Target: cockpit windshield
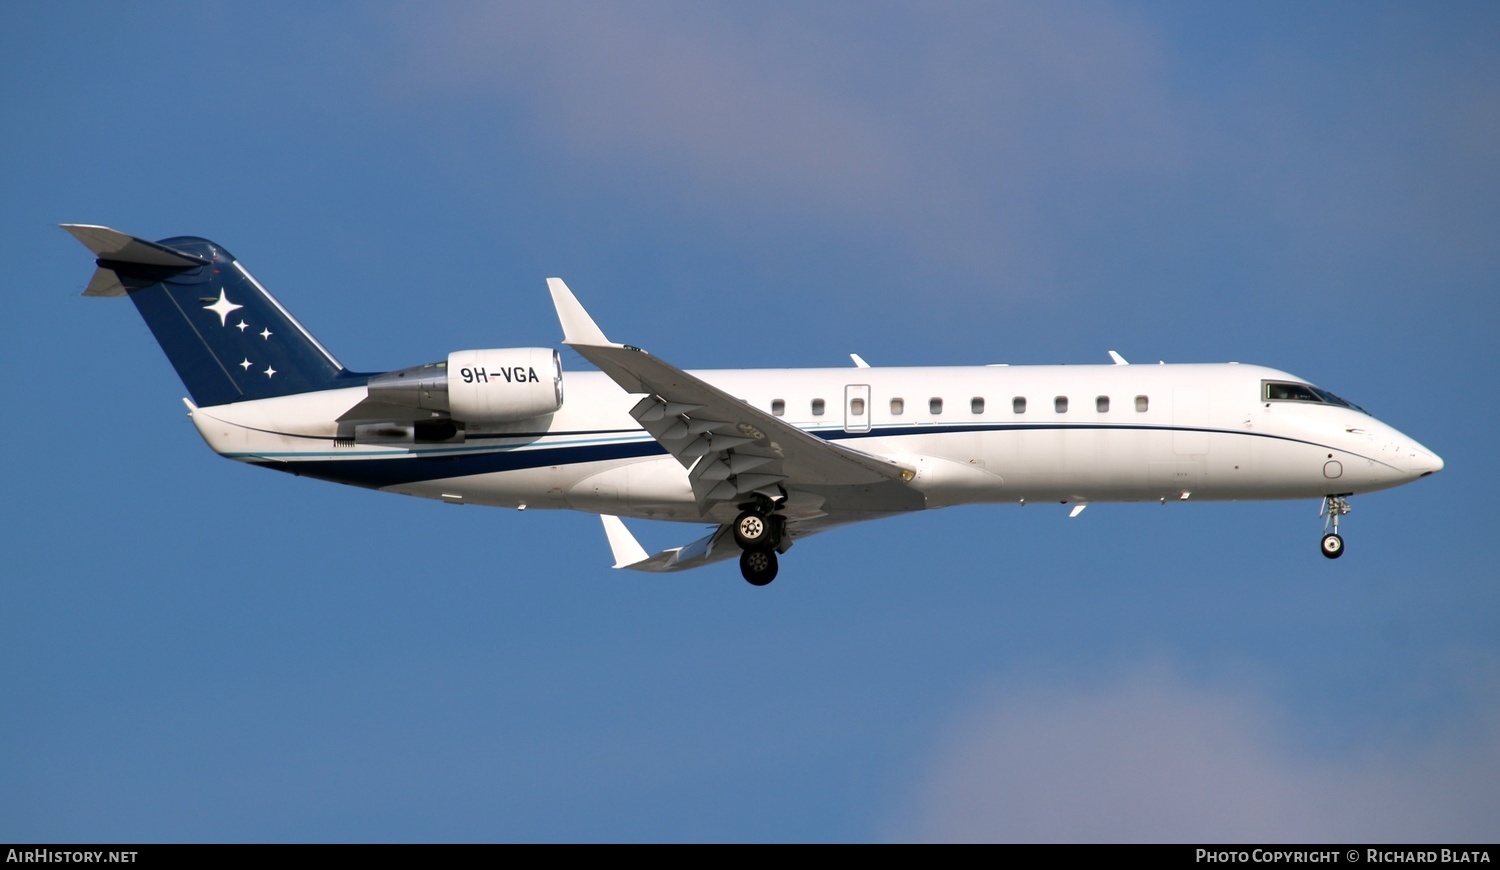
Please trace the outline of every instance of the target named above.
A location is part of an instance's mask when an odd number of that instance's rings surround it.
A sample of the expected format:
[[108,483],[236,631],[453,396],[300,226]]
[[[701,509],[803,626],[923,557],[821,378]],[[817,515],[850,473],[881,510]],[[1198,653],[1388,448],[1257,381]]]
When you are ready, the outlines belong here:
[[1347,408],[1368,414],[1363,408],[1321,388],[1309,384],[1292,382],[1263,381],[1263,398],[1268,401],[1297,401],[1331,405]]

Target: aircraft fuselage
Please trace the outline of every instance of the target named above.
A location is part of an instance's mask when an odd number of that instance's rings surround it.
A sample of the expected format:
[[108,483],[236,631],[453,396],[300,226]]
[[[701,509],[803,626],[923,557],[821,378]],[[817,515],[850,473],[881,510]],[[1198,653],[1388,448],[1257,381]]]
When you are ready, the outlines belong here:
[[[964,504],[1057,501],[1081,507],[1093,502],[1324,498],[1323,556],[1343,555],[1337,520],[1349,510],[1347,496],[1388,488],[1434,473],[1444,466],[1434,453],[1343,399],[1285,372],[1251,365],[1137,365],[1077,366],[869,367],[857,358],[853,368],[684,371],[636,347],[610,341],[561,279],[547,279],[566,344],[599,370],[564,373],[558,351],[544,347],[461,350],[440,361],[376,374],[345,369],[223,246],[195,236],[146,241],[97,225],[64,226],[98,257],[85,296],[129,296],[187,388],[192,420],[211,448],[228,458],[302,475],[452,503],[598,512],[619,568],[672,572],[739,555],[743,576],[756,586],[771,582],[793,540],[844,524],[898,513]],[[620,516],[714,524],[707,537],[648,556],[620,520]]]
[[[1314,402],[1265,399],[1265,384],[1303,381],[1273,368],[1231,364],[843,368],[697,371],[696,376],[803,430],[911,466],[922,501],[870,506],[870,513],[981,503],[1295,499],[1370,492],[1395,486],[1442,468],[1440,459],[1414,440],[1358,409]],[[540,509],[561,508],[662,520],[715,523],[723,518],[699,511],[684,470],[628,413],[636,399],[599,372],[565,373],[566,403],[549,417],[465,430],[457,440],[424,444],[399,431],[387,441],[351,443],[337,439],[337,417],[365,397],[359,387],[195,409],[192,420],[213,450],[230,458],[315,477],[451,502]]]

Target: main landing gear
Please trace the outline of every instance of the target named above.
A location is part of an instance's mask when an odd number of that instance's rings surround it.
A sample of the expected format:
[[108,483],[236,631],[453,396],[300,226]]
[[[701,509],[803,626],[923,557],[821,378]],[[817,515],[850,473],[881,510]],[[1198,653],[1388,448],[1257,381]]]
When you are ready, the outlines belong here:
[[740,565],[743,577],[746,581],[755,586],[765,586],[774,580],[777,575],[779,567],[777,553],[773,550],[744,550],[740,558]]
[[1319,514],[1325,518],[1324,533],[1320,547],[1322,553],[1326,558],[1333,559],[1339,558],[1345,550],[1343,539],[1338,533],[1340,517],[1350,512],[1350,506],[1347,497],[1342,495],[1329,495],[1324,498]]
[[735,541],[741,548],[740,567],[745,580],[754,586],[764,586],[773,581],[778,573],[778,551],[785,552],[785,518],[774,512],[774,504],[747,506],[735,520],[732,529]]

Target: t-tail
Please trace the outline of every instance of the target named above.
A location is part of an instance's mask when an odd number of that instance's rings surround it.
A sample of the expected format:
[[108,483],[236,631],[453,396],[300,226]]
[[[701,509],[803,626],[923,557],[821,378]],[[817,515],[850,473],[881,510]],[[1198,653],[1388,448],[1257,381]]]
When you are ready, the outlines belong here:
[[194,237],[172,237],[152,243],[102,226],[63,224],[64,228],[96,255],[98,267],[83,296],[128,296],[135,304],[196,404],[204,407],[364,384],[368,376],[348,371],[270,295],[228,251],[210,240]]

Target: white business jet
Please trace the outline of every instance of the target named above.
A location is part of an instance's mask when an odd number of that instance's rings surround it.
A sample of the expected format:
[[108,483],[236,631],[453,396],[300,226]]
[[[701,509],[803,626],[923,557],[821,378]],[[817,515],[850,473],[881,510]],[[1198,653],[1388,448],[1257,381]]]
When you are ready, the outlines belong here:
[[[965,504],[1058,501],[1075,516],[1092,502],[1323,499],[1322,555],[1337,559],[1345,549],[1338,527],[1352,496],[1405,484],[1443,469],[1443,459],[1414,440],[1330,392],[1280,370],[1240,364],[1132,365],[1111,350],[1112,365],[1091,366],[870,367],[856,355],[848,368],[684,371],[639,348],[609,340],[561,279],[547,281],[567,344],[601,371],[564,373],[554,348],[457,350],[442,361],[381,373],[355,373],[342,366],[221,245],[195,236],[146,241],[101,226],[63,225],[98,258],[84,296],[129,296],[187,387],[189,416],[211,449],[228,458],[300,475],[460,504],[600,513],[617,568],[673,572],[737,556],[746,581],[767,585],[794,541],[835,526],[906,512]],[[684,546],[647,555],[619,517],[712,524],[709,534]]]

